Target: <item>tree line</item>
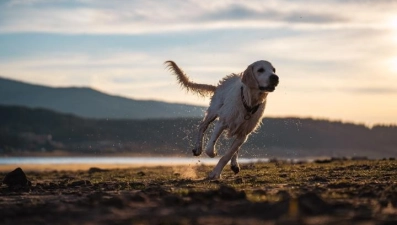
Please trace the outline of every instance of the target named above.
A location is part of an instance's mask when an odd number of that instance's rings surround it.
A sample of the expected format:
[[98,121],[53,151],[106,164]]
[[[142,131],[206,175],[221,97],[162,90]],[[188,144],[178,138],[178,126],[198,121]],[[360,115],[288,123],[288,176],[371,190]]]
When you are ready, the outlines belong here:
[[[133,120],[117,119],[94,119],[82,118],[69,114],[64,114],[44,109],[10,106],[0,106],[0,154],[6,155],[15,152],[48,152],[60,150],[76,154],[101,154],[126,153],[172,155],[190,155],[200,118],[160,119]],[[344,123],[338,121],[318,120],[307,118],[265,118],[256,133],[252,134],[239,153],[245,157],[287,157],[291,158],[302,157],[331,156],[339,157],[346,156],[365,156],[377,158],[388,157],[395,157],[397,153],[397,126],[378,125],[371,128],[360,124]],[[232,141],[222,137],[217,147],[222,155]]]

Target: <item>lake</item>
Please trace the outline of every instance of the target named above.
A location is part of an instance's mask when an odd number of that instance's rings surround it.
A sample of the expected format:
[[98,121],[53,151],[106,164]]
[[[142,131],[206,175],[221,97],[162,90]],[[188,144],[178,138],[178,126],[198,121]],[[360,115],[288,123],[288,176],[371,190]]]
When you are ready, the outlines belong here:
[[[199,165],[204,164],[209,165],[213,165],[217,163],[220,157],[214,159],[210,158],[192,157],[191,158],[187,157],[106,157],[100,156],[102,157],[0,157],[0,170],[5,171],[15,168],[20,167],[25,170],[52,170],[56,169],[61,170],[70,170],[87,169],[91,167],[110,168],[122,168],[146,166],[166,166],[189,165]],[[243,163],[267,162],[270,160],[266,158],[241,158],[238,162]]]

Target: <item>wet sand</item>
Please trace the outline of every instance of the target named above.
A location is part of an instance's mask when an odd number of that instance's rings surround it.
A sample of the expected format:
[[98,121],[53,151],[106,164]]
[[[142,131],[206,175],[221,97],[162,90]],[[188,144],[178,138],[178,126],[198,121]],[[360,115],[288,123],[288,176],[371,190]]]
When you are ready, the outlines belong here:
[[[82,164],[78,163],[76,164],[25,164],[21,166],[20,166],[24,171],[28,171],[45,172],[57,170],[58,171],[71,171],[88,170],[89,168],[96,167],[104,169],[124,169],[144,167],[155,167],[159,165],[157,164],[150,165],[144,164],[119,164],[115,165],[109,164]],[[0,165],[0,172],[4,172],[2,173],[8,172],[13,170],[18,166],[16,165]]]
[[[0,224],[175,224],[315,224],[383,224],[397,224],[397,162],[393,160],[362,161],[340,160],[324,161],[294,164],[278,161],[267,163],[243,164],[240,174],[235,175],[226,167],[221,180],[203,180],[212,167],[203,165],[142,167],[111,169],[98,165],[94,168],[83,167],[78,170],[67,170],[50,166],[44,170],[34,171],[22,167],[31,185],[10,187],[4,184],[0,187]],[[4,178],[8,172],[2,171],[0,176]]]
[[[92,167],[96,167],[110,169],[121,169],[143,167],[170,166],[184,166],[205,164],[208,165],[215,165],[219,159],[185,157],[134,156],[101,156],[97,157],[87,156],[32,156],[18,157],[12,156],[14,157],[6,157],[0,158],[0,171],[5,172],[10,171],[18,167],[23,167],[24,171],[41,171],[64,170],[74,171],[79,170],[87,170]],[[248,162],[269,161],[266,159],[243,159],[239,162]]]

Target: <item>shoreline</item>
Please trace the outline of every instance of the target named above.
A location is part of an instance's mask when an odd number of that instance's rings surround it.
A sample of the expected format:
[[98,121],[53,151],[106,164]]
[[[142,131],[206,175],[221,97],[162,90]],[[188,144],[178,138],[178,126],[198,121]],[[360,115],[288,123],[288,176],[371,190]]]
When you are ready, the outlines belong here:
[[[110,156],[106,157],[102,156],[33,156],[18,156],[20,157],[13,156],[11,157],[0,157],[0,172],[7,172],[19,167],[27,171],[51,171],[55,170],[70,171],[87,170],[94,167],[105,169],[123,169],[145,167],[162,167],[185,166],[212,166],[217,164],[220,158],[219,156],[215,158],[210,158],[205,156],[195,157],[177,157],[135,156]],[[260,163],[265,163],[274,162],[294,164],[311,163],[324,163],[336,161],[359,161],[361,160],[376,161],[380,159],[370,159],[366,157],[341,158],[327,157],[313,157],[311,158],[298,158],[294,159],[282,158],[240,158],[238,162],[242,165]],[[390,158],[382,160],[394,160],[394,158]]]

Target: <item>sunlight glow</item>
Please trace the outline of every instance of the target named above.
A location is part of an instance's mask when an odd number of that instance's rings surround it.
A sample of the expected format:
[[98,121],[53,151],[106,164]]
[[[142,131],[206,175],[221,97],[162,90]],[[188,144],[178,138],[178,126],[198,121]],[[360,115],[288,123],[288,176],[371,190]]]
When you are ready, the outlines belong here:
[[393,17],[392,20],[391,18],[389,24],[391,28],[397,30],[397,17]]
[[388,21],[388,26],[391,30],[392,28],[393,36],[393,40],[396,44],[397,42],[397,16],[394,17],[393,17],[389,20]]
[[[393,40],[396,45],[394,47],[396,50],[396,55],[397,53],[397,16],[393,16],[389,21],[389,25],[393,31]],[[396,73],[397,73],[397,56],[394,57],[387,61],[389,67],[391,72]]]
[[397,56],[393,58],[392,57],[389,61],[388,59],[388,65],[390,69],[391,72],[397,73]]

